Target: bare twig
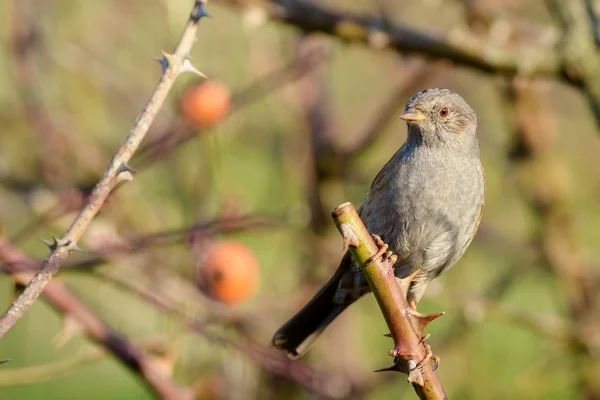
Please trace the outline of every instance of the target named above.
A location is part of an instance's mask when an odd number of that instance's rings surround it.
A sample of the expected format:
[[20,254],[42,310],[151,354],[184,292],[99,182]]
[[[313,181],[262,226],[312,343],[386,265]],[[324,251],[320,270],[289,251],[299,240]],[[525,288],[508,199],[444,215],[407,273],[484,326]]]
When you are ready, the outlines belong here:
[[394,349],[390,351],[390,355],[394,357],[394,366],[384,370],[394,370],[406,373],[416,392],[421,399],[446,399],[447,397],[431,365],[426,358],[428,350],[421,336],[426,325],[441,314],[421,315],[409,311],[405,296],[393,272],[393,260],[389,257],[384,260],[380,257],[375,257],[379,250],[351,203],[344,203],[333,211],[332,216],[337,227],[354,258],[361,266],[363,272],[376,298],[390,330],[391,336],[394,341]]
[[[190,399],[189,393],[181,389],[166,375],[158,369],[144,351],[132,343],[125,337],[119,334],[95,314],[58,281],[49,281],[45,287],[43,293],[44,298],[55,308],[66,315],[75,319],[87,335],[111,352],[128,367],[138,374],[162,399]],[[0,240],[0,258],[12,264],[21,265],[30,265],[36,262],[5,241]],[[33,272],[25,271],[14,272],[12,276],[16,283],[25,285],[33,278]]]
[[[341,398],[348,394],[352,388],[349,383],[341,379],[337,382],[334,376],[323,371],[317,371],[304,362],[299,360],[292,361],[280,352],[265,347],[247,338],[241,327],[243,319],[248,319],[248,315],[238,316],[227,309],[220,309],[216,307],[207,308],[208,316],[207,320],[201,320],[197,317],[191,316],[195,311],[186,312],[189,307],[184,308],[178,305],[178,301],[171,296],[156,290],[149,290],[138,282],[112,273],[101,273],[100,276],[134,294],[139,298],[147,302],[160,311],[176,317],[181,321],[185,328],[211,341],[234,349],[251,360],[266,371],[278,376],[284,377],[302,386],[315,393],[328,398]],[[213,332],[207,328],[207,321],[211,321],[233,325],[238,333],[234,339]],[[187,293],[191,287],[186,286],[183,290]],[[201,302],[194,300],[195,304]]]
[[0,337],[4,336],[17,322],[30,307],[44,289],[55,273],[59,270],[71,251],[79,250],[77,243],[86,230],[113,188],[120,183],[133,179],[133,171],[127,164],[139,146],[162,105],[178,75],[183,72],[192,70],[188,56],[196,37],[196,32],[199,19],[206,14],[202,0],[196,0],[187,24],[173,54],[165,54],[161,61],[163,72],[155,89],[150,99],[121,146],[113,158],[101,179],[97,184],[76,218],[61,238],[54,238],[54,243],[50,244],[51,253],[44,261],[40,270],[28,283],[25,289],[13,302],[5,313],[0,318]]
[[[72,262],[66,262],[62,268],[67,269],[91,267],[106,263],[106,257],[125,253],[130,253],[146,249],[153,246],[177,244],[184,241],[189,235],[196,234],[209,237],[215,235],[279,226],[280,222],[275,223],[265,217],[253,215],[241,215],[234,217],[224,217],[182,228],[121,238],[120,240],[106,243],[98,243],[94,250],[89,253],[89,257],[83,260]],[[39,261],[28,259],[20,262],[0,264],[0,273],[11,273],[18,270],[31,270],[39,268]],[[9,243],[0,240],[0,261],[4,243]],[[282,221],[283,217],[277,220]]]
[[260,7],[268,18],[294,25],[306,32],[323,32],[347,41],[365,43],[376,48],[391,48],[404,53],[415,53],[426,57],[443,58],[484,71],[508,74],[516,74],[560,76],[561,72],[560,58],[554,48],[542,48],[538,45],[521,44],[517,50],[510,50],[465,31],[452,31],[444,36],[418,31],[399,24],[394,24],[381,18],[353,14],[326,8],[317,3],[312,3],[302,0],[266,0],[261,3],[244,0],[219,0],[240,8],[253,8]]
[[105,358],[106,354],[98,348],[90,348],[64,359],[54,362],[40,365],[18,368],[5,369],[7,368],[0,369],[0,386],[10,386],[37,383],[44,381],[51,380],[83,366],[83,365],[97,362]]
[[[103,321],[72,294],[60,283],[56,281],[50,281],[46,286],[43,293],[45,298],[53,307],[75,319],[87,334],[90,337],[99,343],[112,353],[129,368],[139,375],[156,393],[161,399],[191,399],[191,394],[187,391],[180,388],[154,364],[153,360],[140,348],[132,343],[124,336],[118,333]],[[33,274],[28,272],[22,272],[13,275],[14,279],[19,283],[24,285],[30,280]]]

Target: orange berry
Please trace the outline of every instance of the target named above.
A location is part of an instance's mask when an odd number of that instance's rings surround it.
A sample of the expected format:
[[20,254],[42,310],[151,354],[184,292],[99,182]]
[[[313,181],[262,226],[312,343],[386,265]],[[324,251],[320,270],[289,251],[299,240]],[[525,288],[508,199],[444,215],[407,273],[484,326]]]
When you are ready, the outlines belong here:
[[204,127],[213,125],[219,122],[229,113],[231,102],[231,95],[227,86],[223,83],[219,81],[210,80],[197,84],[192,84],[184,90],[180,98],[179,106],[182,116],[191,124]]
[[209,297],[226,304],[234,304],[241,303],[253,294],[257,287],[259,276],[259,266],[254,254],[245,244],[232,240],[223,240],[210,243],[203,252],[199,271],[200,287]]

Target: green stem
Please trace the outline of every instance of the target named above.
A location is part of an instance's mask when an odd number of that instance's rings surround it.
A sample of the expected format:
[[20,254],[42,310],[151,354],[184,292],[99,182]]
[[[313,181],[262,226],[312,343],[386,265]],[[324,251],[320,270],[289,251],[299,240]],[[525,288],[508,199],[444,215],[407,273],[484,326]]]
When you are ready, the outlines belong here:
[[401,371],[407,373],[420,399],[446,399],[447,397],[430,363],[426,363],[419,368],[415,368],[416,364],[425,357],[426,352],[421,339],[416,333],[407,310],[408,306],[400,286],[394,275],[392,264],[379,258],[368,262],[379,250],[355,209],[351,203],[343,203],[331,213],[337,227],[354,258],[359,264],[376,298],[394,341],[395,365]]

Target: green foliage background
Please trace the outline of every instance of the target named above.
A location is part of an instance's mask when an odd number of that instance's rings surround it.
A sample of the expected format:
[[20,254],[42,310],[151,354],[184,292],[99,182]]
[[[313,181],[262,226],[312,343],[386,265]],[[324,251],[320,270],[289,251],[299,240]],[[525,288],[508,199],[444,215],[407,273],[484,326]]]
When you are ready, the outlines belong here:
[[[514,117],[506,101],[503,78],[449,65],[427,85],[452,88],[462,94],[478,113],[482,156],[488,179],[488,200],[482,230],[463,259],[450,272],[434,282],[420,306],[422,312],[444,310],[448,314],[428,327],[432,347],[442,361],[438,373],[450,399],[583,399],[578,354],[570,347],[474,300],[487,297],[488,285],[514,267],[514,280],[498,305],[541,315],[569,318],[560,282],[542,263],[527,265],[523,251],[536,233],[535,217],[517,183],[539,178],[506,157],[514,138]],[[271,334],[308,298],[335,267],[343,246],[333,225],[319,243],[330,252],[330,262],[312,266],[313,235],[308,226],[306,179],[310,152],[308,127],[297,102],[300,88],[293,82],[233,114],[222,124],[181,147],[122,187],[95,221],[83,244],[90,245],[103,231],[121,235],[176,229],[213,218],[225,207],[286,220],[280,227],[233,235],[253,248],[261,264],[261,286],[252,300],[238,308],[240,312],[258,312],[263,318],[251,337],[266,346]],[[60,132],[68,138],[69,179],[81,185],[92,184],[98,178],[148,98],[161,71],[152,58],[173,47],[190,11],[191,1],[79,1],[59,0],[35,6],[42,41],[35,56],[35,90]],[[214,379],[226,388],[224,398],[310,398],[309,392],[278,382],[235,351],[206,341],[202,336],[186,333],[177,322],[88,270],[61,273],[58,278],[112,326],[135,341],[164,336],[180,351],[172,376],[181,386]],[[57,198],[41,179],[40,159],[55,157],[41,145],[24,113],[14,72],[15,61],[10,38],[15,5],[6,1],[0,9],[0,26],[4,27],[0,49],[0,214],[4,237],[10,238],[50,207]],[[564,173],[556,184],[567,189],[567,206],[572,216],[573,240],[580,255],[598,273],[600,262],[600,176],[599,172],[600,135],[584,97],[574,88],[561,83],[544,82],[557,128],[555,163]],[[202,19],[193,53],[194,64],[211,78],[225,82],[235,93],[292,61],[300,36],[294,28],[268,22],[258,27],[251,26],[248,15],[216,2],[208,4],[212,19]],[[394,52],[376,50],[327,38],[332,57],[325,63],[326,87],[337,143],[351,143],[389,93],[402,59]],[[364,383],[375,379],[371,371],[389,364],[387,330],[371,295],[344,313],[306,357],[311,365]],[[109,355],[98,362],[82,366],[47,381],[0,387],[1,399],[126,398],[153,398],[142,381]],[[1,369],[40,365],[69,357],[93,345],[78,332],[61,347],[52,340],[64,326],[62,316],[41,300],[0,343],[0,358],[12,358]],[[358,205],[376,173],[404,141],[406,125],[394,118],[371,148],[352,163],[348,181],[324,184],[322,195],[327,211],[348,200]],[[183,277],[191,277],[191,262],[186,245],[156,248],[117,258],[101,268],[117,270],[151,285],[155,270],[166,270]],[[407,1],[394,4],[393,17],[417,27],[445,31],[462,19],[458,3],[429,0],[417,5]],[[413,398],[412,389],[399,374],[382,380],[368,395],[368,399]],[[33,257],[44,258],[48,251],[37,238],[62,233],[73,217],[70,213],[24,241],[20,248]],[[177,95],[193,76],[181,77],[149,135],[154,138],[178,120]],[[540,22],[549,22],[538,2],[528,1],[518,10],[524,17]],[[0,277],[0,302],[7,307],[14,291],[9,275]],[[363,0],[354,5],[329,3],[359,12],[373,12],[373,4]],[[599,376],[598,362],[585,365],[587,372]],[[27,183],[29,190],[18,192],[10,183]]]

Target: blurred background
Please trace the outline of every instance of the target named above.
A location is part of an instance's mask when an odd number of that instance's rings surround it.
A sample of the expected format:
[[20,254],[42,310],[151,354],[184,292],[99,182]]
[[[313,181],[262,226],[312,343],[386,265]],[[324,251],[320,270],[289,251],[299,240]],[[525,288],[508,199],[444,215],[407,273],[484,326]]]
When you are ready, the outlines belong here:
[[[599,2],[579,0],[424,0],[420,1],[362,0],[354,2],[331,0],[212,0],[206,7],[212,17],[200,20],[192,63],[211,79],[204,82],[190,73],[181,75],[131,164],[140,174],[113,192],[79,244],[88,254],[73,253],[44,294],[0,343],[0,358],[12,360],[0,366],[1,399],[149,399],[165,395],[158,387],[179,387],[202,399],[417,398],[402,374],[371,372],[391,364],[387,329],[373,296],[366,296],[337,319],[305,357],[293,362],[267,345],[272,333],[309,299],[333,272],[342,254],[342,241],[328,214],[346,200],[358,206],[376,173],[406,139],[406,124],[397,118],[414,92],[429,87],[447,87],[460,93],[478,114],[482,158],[488,181],[487,207],[478,236],[457,266],[430,285],[419,311],[447,313],[428,327],[429,343],[441,361],[437,374],[451,399],[600,399],[600,200],[600,111]],[[38,239],[63,234],[149,98],[162,70],[153,58],[174,48],[194,2],[188,0],[120,1],[18,0],[2,2],[0,57],[0,298],[3,312],[49,251]]]

